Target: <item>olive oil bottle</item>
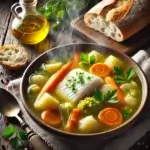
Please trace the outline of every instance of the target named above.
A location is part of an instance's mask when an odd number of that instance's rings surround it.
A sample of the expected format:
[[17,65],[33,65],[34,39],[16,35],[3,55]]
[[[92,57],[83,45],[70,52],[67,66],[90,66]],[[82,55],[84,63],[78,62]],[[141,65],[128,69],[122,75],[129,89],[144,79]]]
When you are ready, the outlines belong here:
[[[15,17],[12,23],[12,32],[15,37],[22,43],[32,45],[32,44],[36,44],[44,40],[48,34],[49,32],[49,24],[45,17],[40,14],[36,11],[37,0],[20,0],[19,3],[14,4],[11,8],[12,11]],[[23,9],[21,13],[18,13],[19,8]]]

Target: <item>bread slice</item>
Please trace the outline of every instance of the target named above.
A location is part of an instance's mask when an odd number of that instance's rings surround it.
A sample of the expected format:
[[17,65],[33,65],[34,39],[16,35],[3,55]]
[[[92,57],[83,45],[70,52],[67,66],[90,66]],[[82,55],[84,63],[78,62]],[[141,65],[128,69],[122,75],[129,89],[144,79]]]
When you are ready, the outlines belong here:
[[150,16],[149,18],[150,10],[150,0],[124,0],[116,0],[116,3],[113,4],[106,7],[102,10],[98,11],[101,4],[101,2],[96,5],[90,10],[85,14],[84,19],[85,24],[91,28],[98,31],[115,40],[119,42],[121,42],[127,39],[136,33],[150,23]]
[[16,45],[3,45],[5,46],[1,46],[0,49],[0,64],[1,64],[8,68],[9,69],[18,69],[24,66],[28,61],[28,54],[24,48],[20,46]]

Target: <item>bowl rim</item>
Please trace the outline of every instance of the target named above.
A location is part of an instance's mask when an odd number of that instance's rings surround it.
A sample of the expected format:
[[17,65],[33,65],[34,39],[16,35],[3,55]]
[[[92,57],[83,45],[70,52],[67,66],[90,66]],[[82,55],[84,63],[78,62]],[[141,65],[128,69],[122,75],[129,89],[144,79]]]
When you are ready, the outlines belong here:
[[[131,58],[122,52],[118,51],[96,43],[89,43],[84,42],[80,43],[74,43],[66,44],[51,48],[34,59],[28,66],[25,70],[23,74],[22,79],[20,85],[20,89],[21,101],[27,112],[34,120],[38,125],[42,125],[42,127],[47,127],[45,128],[49,131],[51,131],[56,134],[62,134],[66,136],[81,137],[85,137],[102,136],[108,134],[112,134],[112,132],[116,132],[121,129],[124,128],[132,122],[136,120],[136,119],[140,114],[143,109],[145,104],[147,100],[148,94],[148,84],[147,79],[143,71],[137,63]],[[34,114],[25,101],[25,98],[23,92],[23,85],[25,76],[31,66],[41,57],[45,55],[51,51],[62,48],[68,46],[80,46],[78,45],[96,46],[105,48],[109,51],[114,53],[120,55],[132,63],[133,66],[134,64],[134,68],[141,74],[139,75],[140,81],[142,80],[141,86],[144,87],[144,93],[142,87],[142,95],[141,99],[142,99],[139,107],[132,117],[125,122],[119,126],[109,130],[102,132],[86,134],[74,133],[66,132],[53,127],[43,122],[38,116]]]

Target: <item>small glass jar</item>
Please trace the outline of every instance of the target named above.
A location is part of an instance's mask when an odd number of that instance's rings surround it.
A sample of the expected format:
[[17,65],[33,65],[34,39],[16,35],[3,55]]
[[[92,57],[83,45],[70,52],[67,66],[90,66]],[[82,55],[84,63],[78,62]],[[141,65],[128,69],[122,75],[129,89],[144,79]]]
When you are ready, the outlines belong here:
[[[13,14],[15,17],[12,23],[12,32],[15,37],[22,43],[31,45],[32,44],[36,44],[44,40],[48,34],[49,32],[49,24],[45,17],[38,12],[36,8],[37,2],[37,0],[20,0],[19,3],[15,3],[11,8],[11,10]],[[19,14],[19,11],[20,7],[22,11]]]

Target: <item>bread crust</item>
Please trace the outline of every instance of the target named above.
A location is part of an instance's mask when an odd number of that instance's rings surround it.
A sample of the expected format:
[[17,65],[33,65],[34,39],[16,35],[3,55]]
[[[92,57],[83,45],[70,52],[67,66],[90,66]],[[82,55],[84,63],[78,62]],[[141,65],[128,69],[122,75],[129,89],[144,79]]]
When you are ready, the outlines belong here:
[[116,26],[119,28],[123,35],[123,40],[127,39],[142,29],[150,23],[150,0],[134,0],[133,7],[132,5],[131,9],[124,19],[123,19],[116,23]]
[[[150,16],[149,18],[150,12],[150,0],[134,0],[132,5],[129,11],[124,18],[116,22],[106,21],[106,17],[109,12],[113,9],[115,9],[114,6],[109,6],[105,8],[104,8],[103,12],[99,14],[98,12],[98,8],[100,4],[99,2],[96,6],[95,6],[88,12],[86,13],[84,17],[84,21],[86,25],[105,34],[110,37],[119,42],[123,41],[127,39],[142,29],[150,23]],[[93,28],[93,26],[91,24],[92,19],[97,17],[100,21],[102,20],[106,24],[110,23],[111,25],[115,27],[115,30],[114,33],[117,29],[119,37],[113,37],[106,32],[102,32],[102,31],[96,28]],[[120,1],[120,3],[124,0],[118,0],[118,4]],[[110,32],[109,30],[108,32]]]
[[0,64],[1,64],[7,68],[13,70],[19,69],[20,68],[26,65],[28,61],[28,54],[26,50],[22,47],[18,45],[4,45],[0,47]]

